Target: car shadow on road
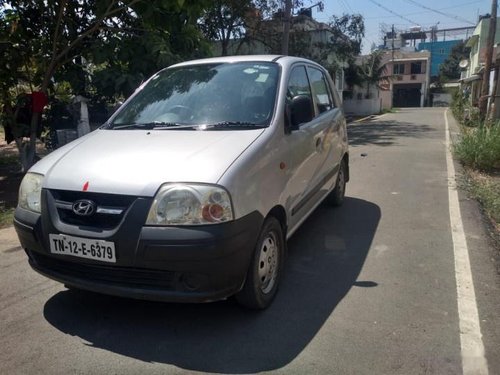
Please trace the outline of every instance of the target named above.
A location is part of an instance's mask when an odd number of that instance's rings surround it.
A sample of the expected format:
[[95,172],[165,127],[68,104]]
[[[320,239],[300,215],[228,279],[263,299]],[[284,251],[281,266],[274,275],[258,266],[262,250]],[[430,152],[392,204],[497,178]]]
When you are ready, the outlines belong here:
[[395,145],[399,138],[429,138],[429,132],[435,132],[437,136],[443,136],[436,129],[428,125],[397,121],[370,121],[354,125],[349,126],[348,129],[349,142],[350,146],[363,145],[367,145],[388,146]]
[[62,332],[79,337],[89,345],[143,361],[168,364],[193,371],[240,374],[253,373],[278,369],[288,364],[298,356],[315,336],[343,298],[352,287],[377,287],[376,281],[357,280],[368,253],[381,216],[380,208],[373,203],[354,198],[346,198],[345,204],[337,209],[322,204],[288,242],[289,250],[285,275],[278,295],[271,307],[261,312],[249,311],[239,307],[232,299],[212,304],[171,304],[131,300],[75,291],[60,292],[47,301],[44,308],[44,316],[51,325]]

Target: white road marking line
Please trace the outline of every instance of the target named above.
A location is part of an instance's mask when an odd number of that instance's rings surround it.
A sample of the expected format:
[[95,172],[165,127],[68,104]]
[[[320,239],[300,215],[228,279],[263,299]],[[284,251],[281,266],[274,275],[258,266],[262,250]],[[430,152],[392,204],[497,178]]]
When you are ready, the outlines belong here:
[[457,186],[455,176],[455,170],[451,153],[451,146],[448,121],[447,117],[448,109],[444,111],[446,139],[446,157],[448,177],[448,188],[450,219],[455,262],[455,272],[457,288],[457,296],[459,319],[461,350],[463,373],[465,375],[488,375],[488,368],[482,337],[471,269],[467,244],[462,221],[458,197]]

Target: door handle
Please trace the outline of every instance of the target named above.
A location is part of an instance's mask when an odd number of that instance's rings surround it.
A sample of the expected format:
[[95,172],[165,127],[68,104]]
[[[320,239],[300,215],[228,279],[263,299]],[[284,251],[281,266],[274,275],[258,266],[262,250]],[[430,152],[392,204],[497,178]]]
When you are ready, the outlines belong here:
[[315,141],[316,148],[320,148],[322,141],[321,137],[317,137],[319,138],[316,138],[316,143]]

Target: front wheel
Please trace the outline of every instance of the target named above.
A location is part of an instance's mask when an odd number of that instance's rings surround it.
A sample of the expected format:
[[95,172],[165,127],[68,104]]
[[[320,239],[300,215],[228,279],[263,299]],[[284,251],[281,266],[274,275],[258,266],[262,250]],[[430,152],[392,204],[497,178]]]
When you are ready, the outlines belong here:
[[262,228],[247,275],[245,283],[242,289],[236,296],[237,301],[244,306],[253,309],[264,309],[268,307],[276,294],[284,263],[284,238],[281,225],[278,220],[273,217],[269,217],[265,221]]

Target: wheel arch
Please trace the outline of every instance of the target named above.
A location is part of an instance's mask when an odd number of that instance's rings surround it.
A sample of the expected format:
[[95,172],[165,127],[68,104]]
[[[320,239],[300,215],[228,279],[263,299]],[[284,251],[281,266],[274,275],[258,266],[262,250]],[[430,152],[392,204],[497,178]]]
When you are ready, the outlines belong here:
[[272,216],[276,218],[280,223],[282,227],[284,238],[286,238],[288,225],[287,227],[287,217],[286,212],[284,207],[280,205],[276,205],[271,209],[266,217]]

